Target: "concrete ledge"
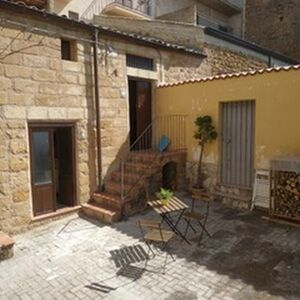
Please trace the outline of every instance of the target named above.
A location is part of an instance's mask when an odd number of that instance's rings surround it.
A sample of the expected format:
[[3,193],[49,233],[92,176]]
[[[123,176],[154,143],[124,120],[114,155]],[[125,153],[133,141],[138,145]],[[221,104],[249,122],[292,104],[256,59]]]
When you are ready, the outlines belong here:
[[14,239],[7,235],[1,232],[0,233],[0,261],[5,260],[12,257],[14,253],[13,252],[13,247],[15,243]]

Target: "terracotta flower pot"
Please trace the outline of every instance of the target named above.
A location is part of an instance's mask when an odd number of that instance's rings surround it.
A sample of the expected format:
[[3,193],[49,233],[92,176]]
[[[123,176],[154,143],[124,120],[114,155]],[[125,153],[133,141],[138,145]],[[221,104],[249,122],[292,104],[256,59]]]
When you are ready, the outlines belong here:
[[161,203],[163,206],[167,206],[169,202],[169,199],[161,199]]

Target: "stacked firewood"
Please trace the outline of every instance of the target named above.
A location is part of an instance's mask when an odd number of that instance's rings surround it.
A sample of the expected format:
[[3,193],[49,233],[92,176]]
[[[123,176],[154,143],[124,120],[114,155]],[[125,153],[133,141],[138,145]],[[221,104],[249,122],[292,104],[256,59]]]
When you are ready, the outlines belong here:
[[273,178],[274,182],[273,189],[274,187],[273,199],[274,209],[274,213],[279,216],[291,218],[295,219],[300,220],[300,173],[276,171]]

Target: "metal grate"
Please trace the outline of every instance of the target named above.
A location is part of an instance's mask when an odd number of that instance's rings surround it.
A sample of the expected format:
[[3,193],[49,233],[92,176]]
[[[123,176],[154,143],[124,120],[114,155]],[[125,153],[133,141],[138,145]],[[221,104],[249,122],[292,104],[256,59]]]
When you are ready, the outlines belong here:
[[126,63],[128,67],[131,67],[141,69],[154,71],[154,63],[153,59],[139,56],[127,54],[126,59]]

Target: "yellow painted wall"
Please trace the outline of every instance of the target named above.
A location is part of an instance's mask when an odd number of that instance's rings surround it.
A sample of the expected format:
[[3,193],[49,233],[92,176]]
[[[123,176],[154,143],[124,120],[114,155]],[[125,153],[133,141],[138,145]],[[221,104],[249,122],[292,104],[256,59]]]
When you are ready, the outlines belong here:
[[[194,121],[198,115],[211,115],[217,128],[220,133],[219,114],[219,107],[221,102],[248,100],[256,100],[255,143],[255,168],[268,168],[270,159],[279,155],[300,155],[300,69],[294,70],[275,72],[236,78],[232,78],[196,83],[190,83],[173,87],[162,87],[157,89],[156,94],[156,109],[158,115],[177,114],[187,114],[187,137],[188,159],[195,162],[198,158],[199,149],[193,137],[193,134],[195,130]],[[208,163],[212,163],[217,164],[219,160],[219,142],[216,141],[206,149],[204,161]]]

